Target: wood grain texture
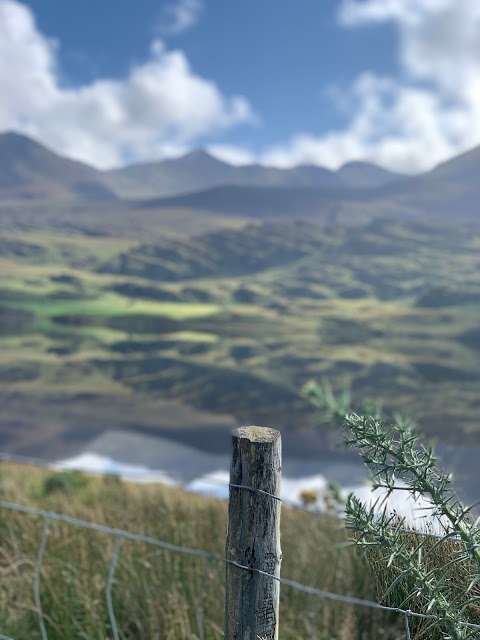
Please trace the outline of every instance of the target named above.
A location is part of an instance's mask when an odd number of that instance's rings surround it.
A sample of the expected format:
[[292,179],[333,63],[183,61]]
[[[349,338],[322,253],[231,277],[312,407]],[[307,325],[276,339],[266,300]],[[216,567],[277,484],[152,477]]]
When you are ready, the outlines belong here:
[[[252,569],[258,569],[279,577],[281,561],[280,532],[280,518],[281,502],[271,496],[252,490],[230,487],[226,550],[226,558]],[[242,569],[227,563],[226,578],[225,640],[278,640],[279,582],[253,571]],[[273,429],[253,426],[239,428],[232,435],[233,449],[229,483],[263,491],[279,496],[281,471],[281,437],[279,432]]]

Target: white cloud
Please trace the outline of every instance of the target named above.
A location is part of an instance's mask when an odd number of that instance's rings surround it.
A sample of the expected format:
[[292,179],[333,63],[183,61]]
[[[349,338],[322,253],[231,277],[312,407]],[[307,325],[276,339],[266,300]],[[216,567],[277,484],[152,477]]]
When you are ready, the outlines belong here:
[[[343,0],[338,14],[340,26],[349,29],[360,29],[364,25],[392,22],[398,31],[400,74],[396,77],[386,77],[367,71],[359,73],[349,88],[329,87],[327,92],[342,112],[350,113],[350,121],[345,128],[317,136],[301,131],[289,140],[255,153],[233,145],[209,145],[209,150],[216,156],[233,164],[244,164],[255,161],[280,166],[310,163],[336,168],[349,160],[368,159],[395,170],[410,172],[422,170],[480,143],[480,0]],[[195,73],[182,50],[168,50],[160,40],[153,42],[149,60],[132,68],[127,76],[120,80],[104,78],[76,88],[66,87],[59,81],[58,60],[58,43],[45,37],[37,28],[31,11],[17,0],[0,0],[0,130],[15,129],[30,134],[62,153],[102,167],[110,167],[120,163],[176,155],[198,144],[198,140],[243,123],[253,124],[256,120],[248,100],[241,96],[224,96],[215,83]],[[200,0],[178,0],[172,7],[170,28],[178,33],[194,23],[201,9]]]
[[347,0],[343,0],[339,14],[340,21],[346,25],[355,26],[366,23],[375,22],[381,22],[392,19],[406,21],[412,23],[420,19],[425,12],[436,12],[446,7],[451,4],[450,0]]
[[262,161],[288,167],[301,162],[311,162],[335,168],[352,159],[370,159],[394,170],[414,172],[430,168],[437,163],[480,143],[480,1],[473,0],[343,0],[339,14],[340,25],[349,28],[359,28],[364,25],[389,21],[397,27],[400,45],[399,58],[402,73],[399,78],[383,77],[370,72],[360,73],[348,91],[329,87],[329,95],[337,98],[339,110],[345,111],[345,104],[350,105],[352,116],[347,128],[316,137],[307,133],[294,136],[288,143],[267,150],[263,155]]
[[207,145],[207,151],[215,157],[231,165],[240,166],[254,163],[256,160],[255,154],[249,150],[232,145],[222,144],[214,144],[210,145]]
[[103,167],[115,166],[125,159],[140,160],[168,154],[192,145],[197,138],[243,123],[253,123],[255,117],[247,100],[241,96],[225,97],[213,82],[194,73],[183,51],[168,51],[160,40],[152,43],[150,60],[133,68],[124,80],[102,79],[77,88],[66,88],[60,84],[57,66],[57,44],[39,32],[30,9],[15,0],[0,0],[0,130],[16,129],[31,135],[64,154]]
[[158,31],[163,35],[167,36],[172,36],[177,35],[189,29],[196,24],[204,7],[200,0],[177,0],[165,6],[161,21],[158,27]]
[[339,15],[340,22],[346,26],[354,27],[370,22],[394,21],[398,28],[401,41],[401,59],[404,71],[411,80],[425,80],[435,82],[441,90],[452,93],[453,97],[470,97],[469,83],[478,78],[480,67],[480,3],[476,0],[371,0],[367,2],[360,2],[353,0],[345,0]]

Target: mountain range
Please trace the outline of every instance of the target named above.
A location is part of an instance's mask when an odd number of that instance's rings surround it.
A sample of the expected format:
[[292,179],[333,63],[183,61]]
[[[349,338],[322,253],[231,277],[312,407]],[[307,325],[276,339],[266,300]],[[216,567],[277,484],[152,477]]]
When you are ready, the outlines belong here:
[[[418,220],[433,219],[474,222],[479,220],[480,183],[477,178],[480,167],[480,146],[456,157],[423,174],[406,176],[391,172],[368,162],[351,162],[335,171],[311,165],[282,169],[258,165],[234,166],[221,161],[202,150],[193,151],[179,158],[134,165],[103,172],[85,164],[60,156],[39,143],[19,133],[9,132],[0,135],[0,214],[3,222],[21,224],[23,215],[30,215],[35,206],[43,211],[48,203],[52,203],[49,212],[51,222],[57,224],[65,222],[65,210],[73,211],[76,223],[91,228],[114,218],[117,227],[131,222],[133,213],[138,221],[148,218],[147,232],[158,217],[164,217],[165,212],[181,211],[197,218],[207,212],[221,218],[256,219],[307,219],[314,222],[358,223],[381,217]],[[36,224],[41,224],[40,217],[36,214]]]
[[[159,399],[234,420],[239,424],[271,424],[284,429],[318,427],[318,417],[299,392],[308,379],[329,379],[336,390],[350,384],[354,398],[382,399],[389,408],[409,411],[428,434],[446,440],[480,442],[478,419],[480,284],[478,276],[480,233],[478,206],[480,147],[415,177],[393,175],[365,163],[350,163],[335,173],[315,166],[287,170],[230,166],[198,150],[181,158],[148,165],[157,172],[158,191],[152,199],[120,191],[111,183],[111,174],[62,157],[23,135],[0,134],[0,389],[2,400],[0,442],[21,453],[63,451],[114,427],[188,440],[193,445],[214,447],[218,441],[218,427],[200,433],[185,413],[177,417],[155,404]],[[316,431],[321,449],[328,449],[330,434],[322,427]],[[122,169],[123,176],[144,171],[145,164]],[[176,192],[160,197],[167,187],[167,168]]]
[[129,166],[104,173],[104,182],[118,195],[129,198],[150,198],[169,197],[227,185],[250,187],[323,188],[377,187],[390,183],[402,177],[370,163],[354,162],[345,165],[336,172],[315,165],[300,165],[290,169],[283,169],[253,164],[242,166],[234,166],[221,161],[202,150],[195,150],[179,158]]

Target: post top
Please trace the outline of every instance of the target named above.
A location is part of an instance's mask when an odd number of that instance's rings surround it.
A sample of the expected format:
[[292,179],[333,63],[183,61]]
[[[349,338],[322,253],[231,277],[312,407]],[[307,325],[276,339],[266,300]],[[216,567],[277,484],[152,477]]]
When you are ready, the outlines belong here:
[[233,435],[239,438],[244,438],[254,442],[273,442],[282,436],[279,431],[268,427],[250,426],[245,426],[237,429],[233,432]]

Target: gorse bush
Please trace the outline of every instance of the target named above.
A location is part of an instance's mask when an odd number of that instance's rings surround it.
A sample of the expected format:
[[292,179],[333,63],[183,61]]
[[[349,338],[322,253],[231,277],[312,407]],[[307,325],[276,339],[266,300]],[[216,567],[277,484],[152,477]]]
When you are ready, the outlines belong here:
[[[465,508],[451,489],[451,477],[441,472],[432,448],[423,446],[413,431],[412,422],[397,415],[394,424],[387,426],[378,407],[375,416],[349,412],[350,396],[345,392],[337,399],[327,383],[320,386],[310,383],[303,391],[319,408],[332,418],[342,416],[347,446],[356,448],[371,474],[373,488],[383,490],[382,494],[370,507],[351,495],[346,504],[347,529],[351,531],[354,542],[372,567],[381,604],[423,614],[429,618],[406,617],[407,637],[417,638],[461,640],[480,637],[480,529],[471,516],[471,507]],[[406,518],[388,509],[388,500],[395,490],[405,490],[415,499],[421,498],[432,507],[424,509],[425,527],[416,533],[408,530]],[[425,535],[434,526],[443,532],[438,536]]]
[[[369,550],[375,549],[377,566],[379,560],[389,568],[393,579],[383,595],[384,599],[394,594],[395,606],[422,612],[438,617],[420,623],[424,637],[450,639],[479,638],[480,626],[476,629],[468,628],[467,623],[480,624],[480,532],[475,523],[469,522],[470,507],[465,509],[450,489],[450,477],[439,471],[432,449],[419,444],[417,437],[407,425],[395,425],[388,427],[381,421],[368,416],[350,414],[345,419],[345,426],[348,430],[347,445],[358,448],[364,462],[371,471],[375,480],[372,486],[385,490],[384,495],[369,508],[352,495],[346,504],[347,526],[354,535],[358,547],[368,554]],[[439,539],[406,533],[407,526],[405,518],[388,512],[386,501],[398,485],[400,479],[413,497],[424,496],[433,507],[427,511],[428,518],[438,522],[445,532]]]

